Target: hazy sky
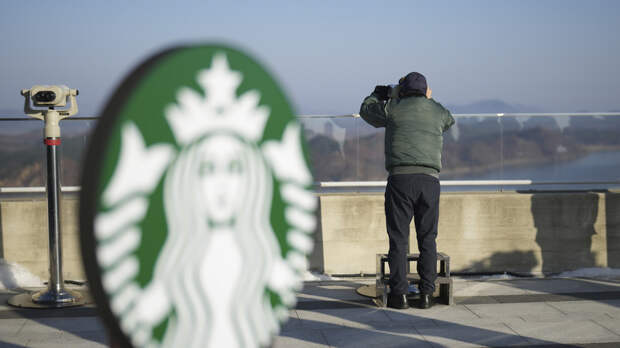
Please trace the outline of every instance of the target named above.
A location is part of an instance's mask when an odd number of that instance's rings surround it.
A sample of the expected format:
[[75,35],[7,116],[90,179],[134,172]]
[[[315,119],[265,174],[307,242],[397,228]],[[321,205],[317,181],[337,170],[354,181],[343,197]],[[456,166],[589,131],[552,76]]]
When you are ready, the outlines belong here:
[[358,111],[361,100],[379,83],[394,83],[401,76],[411,71],[419,71],[426,75],[436,99],[445,104],[466,104],[485,99],[500,99],[509,103],[531,105],[551,112],[620,110],[620,1],[569,1],[411,1],[179,1],[32,1],[5,0],[0,3],[0,110],[20,110],[23,102],[18,90],[37,84],[65,84],[80,89],[79,103],[82,116],[97,114],[122,77],[140,62],[163,48],[182,43],[205,42],[224,42],[243,49],[266,65],[287,90],[300,114],[352,113]]

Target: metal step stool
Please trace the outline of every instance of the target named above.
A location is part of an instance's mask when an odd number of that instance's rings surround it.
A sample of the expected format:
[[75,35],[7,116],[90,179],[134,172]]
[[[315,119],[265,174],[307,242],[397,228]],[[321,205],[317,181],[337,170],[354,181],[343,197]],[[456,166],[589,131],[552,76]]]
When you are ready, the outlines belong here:
[[[357,290],[358,293],[365,296],[372,297],[378,306],[385,307],[387,303],[387,299],[389,275],[385,273],[385,266],[388,260],[386,254],[376,254],[376,282],[375,286],[369,285],[361,287]],[[440,263],[438,275],[435,282],[436,290],[432,297],[439,297],[441,302],[447,305],[453,305],[453,283],[450,274],[450,257],[443,253],[437,253],[437,259]],[[408,271],[407,278],[410,284],[418,284],[420,281],[419,274]],[[408,268],[410,269],[410,262],[417,262],[419,258],[419,254],[407,254]]]

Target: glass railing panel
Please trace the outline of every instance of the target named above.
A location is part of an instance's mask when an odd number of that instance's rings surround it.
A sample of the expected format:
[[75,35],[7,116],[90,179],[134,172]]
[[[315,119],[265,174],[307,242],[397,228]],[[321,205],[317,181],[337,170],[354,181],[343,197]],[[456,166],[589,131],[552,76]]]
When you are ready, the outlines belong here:
[[502,142],[500,124],[497,117],[479,116],[472,117],[456,117],[456,123],[444,135],[441,180],[502,180]]
[[569,126],[564,131],[565,137],[575,142],[580,148],[581,155],[578,159],[579,169],[572,174],[581,181],[620,181],[620,115],[614,116],[575,116],[568,119]]
[[[4,120],[0,118],[0,187],[38,187],[45,186],[46,168],[46,151],[43,142],[43,129],[44,125],[43,121],[29,119],[19,120]],[[60,122],[61,128],[62,142],[58,149],[58,153],[60,157],[60,177],[62,186],[78,186],[80,182],[80,176],[82,165],[82,158],[87,146],[89,137],[96,122],[95,120],[77,120],[67,119]]]
[[9,121],[0,119],[0,187],[37,187],[44,186],[45,158],[45,151],[42,138],[43,134],[43,122],[36,120],[13,120]]
[[300,117],[299,119],[303,127],[303,133],[305,137],[315,181],[352,181],[357,180],[358,168],[357,157],[358,159],[358,141],[356,120],[352,117]]
[[385,168],[384,146],[385,128],[376,128],[370,125],[360,118],[356,118],[359,137],[358,145],[359,149],[359,156],[357,177],[357,181],[377,181],[386,180],[388,174]]
[[607,116],[573,116],[569,115],[535,116],[520,115],[500,118],[503,134],[503,178],[509,180],[522,179],[537,182],[590,182],[620,180],[620,117]]
[[61,181],[63,186],[79,186],[84,156],[88,146],[90,137],[96,124],[96,120],[75,120],[67,119],[61,122],[62,130],[61,161],[61,170],[62,168]]
[[[569,114],[551,115],[487,115],[455,115],[456,123],[444,136],[441,180],[530,180],[536,182],[620,182],[620,114],[573,115]],[[384,129],[371,127],[359,117],[343,116],[300,117],[316,182],[365,181],[381,181],[386,179],[387,173],[384,168]],[[42,144],[43,122],[29,119],[0,119],[0,187],[41,187],[45,185],[45,148]],[[81,167],[90,136],[97,121],[92,119],[68,119],[61,122],[63,142],[60,148],[62,186],[76,186],[80,184]],[[509,186],[492,185],[488,186],[475,186],[475,190],[486,189],[516,188]],[[570,188],[606,188],[605,183],[598,186],[588,184],[582,187],[574,185]],[[550,188],[563,188],[556,185]]]

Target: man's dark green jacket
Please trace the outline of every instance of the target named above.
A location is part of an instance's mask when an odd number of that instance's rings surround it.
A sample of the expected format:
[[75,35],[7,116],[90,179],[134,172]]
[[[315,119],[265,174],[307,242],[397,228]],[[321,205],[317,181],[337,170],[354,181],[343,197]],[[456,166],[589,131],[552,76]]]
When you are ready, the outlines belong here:
[[385,165],[390,174],[421,173],[435,175],[441,170],[441,155],[443,143],[443,133],[451,127],[455,122],[450,112],[439,103],[430,98],[423,96],[413,96],[402,98],[394,97],[383,103],[374,93],[364,99],[359,113],[365,121],[375,127],[385,127]]

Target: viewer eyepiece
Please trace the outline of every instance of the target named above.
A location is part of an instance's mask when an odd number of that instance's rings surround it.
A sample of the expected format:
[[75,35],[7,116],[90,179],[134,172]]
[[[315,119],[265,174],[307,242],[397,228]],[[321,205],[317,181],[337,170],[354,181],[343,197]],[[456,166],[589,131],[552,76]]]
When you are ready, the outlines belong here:
[[33,96],[33,98],[35,102],[44,103],[48,103],[52,102],[56,99],[56,95],[57,94],[52,91],[46,90],[48,91],[41,91],[37,93]]

